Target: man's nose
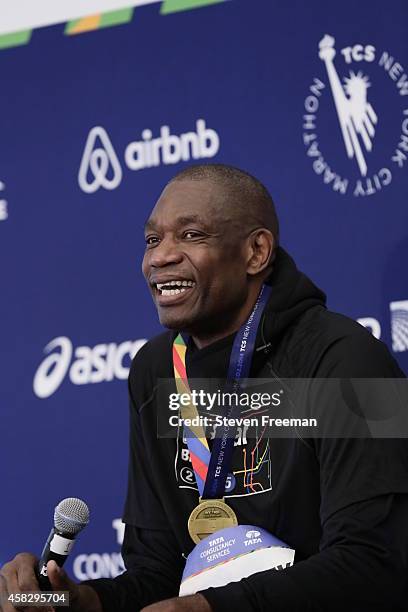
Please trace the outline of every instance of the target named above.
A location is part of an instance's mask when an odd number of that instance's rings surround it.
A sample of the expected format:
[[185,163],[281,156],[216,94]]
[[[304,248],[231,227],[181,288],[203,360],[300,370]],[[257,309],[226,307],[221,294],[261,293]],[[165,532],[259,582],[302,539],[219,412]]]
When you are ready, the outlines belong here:
[[182,261],[183,256],[178,246],[175,241],[170,238],[163,238],[160,243],[151,250],[150,255],[150,265],[154,267],[162,267],[171,264],[176,264]]

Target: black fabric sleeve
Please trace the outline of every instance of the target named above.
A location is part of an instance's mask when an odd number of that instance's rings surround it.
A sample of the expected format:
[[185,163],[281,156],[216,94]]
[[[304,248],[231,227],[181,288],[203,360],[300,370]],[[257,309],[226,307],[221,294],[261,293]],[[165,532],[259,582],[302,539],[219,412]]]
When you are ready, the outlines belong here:
[[[406,439],[316,439],[311,448],[320,464],[321,513],[322,536],[318,553],[298,563],[283,571],[269,570],[219,588],[202,591],[214,612],[223,611],[228,607],[255,612],[328,612],[344,610],[358,612],[375,611],[388,612],[406,609],[408,572],[408,449]],[[324,357],[315,377],[397,378],[403,375],[383,344],[363,333],[337,342]]]
[[[182,553],[173,532],[168,524],[165,513],[152,483],[148,456],[144,442],[138,407],[141,402],[141,397],[136,404],[129,384],[130,404],[130,446],[128,490],[123,520],[126,524],[122,553],[127,571],[114,579],[101,579],[84,582],[96,590],[102,603],[104,612],[135,612],[147,605],[168,598],[177,596],[185,561],[182,557]],[[140,361],[136,356],[131,372],[135,372]],[[139,379],[145,383],[144,377],[139,373]]]
[[315,373],[315,378],[340,378],[344,377],[355,378],[406,378],[404,374],[384,343],[373,336],[363,328],[355,333],[343,337],[330,346],[322,358]]
[[408,565],[407,557],[408,551],[408,495],[387,495],[367,501],[357,503],[334,514],[325,524],[319,553],[283,571],[269,570],[251,576],[236,583],[230,583],[224,587],[202,591],[212,608],[213,612],[221,612],[231,608],[253,612],[336,612],[340,610],[350,612],[390,612],[405,609]]

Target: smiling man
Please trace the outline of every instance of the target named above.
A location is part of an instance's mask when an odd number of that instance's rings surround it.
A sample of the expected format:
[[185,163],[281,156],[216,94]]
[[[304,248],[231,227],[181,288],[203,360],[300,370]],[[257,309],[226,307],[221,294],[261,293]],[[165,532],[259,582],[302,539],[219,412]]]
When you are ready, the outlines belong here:
[[[292,438],[268,440],[261,434],[251,440],[241,431],[237,436],[221,493],[213,496],[231,522],[262,527],[296,549],[295,565],[283,571],[267,570],[230,584],[185,597],[177,596],[185,560],[194,547],[192,517],[201,497],[211,505],[212,499],[206,487],[212,476],[211,458],[217,453],[217,440],[201,441],[198,462],[195,449],[181,434],[177,439],[157,438],[157,417],[167,407],[159,404],[157,380],[183,377],[184,385],[194,378],[229,379],[238,347],[245,347],[245,367],[253,378],[394,378],[404,376],[384,345],[356,323],[326,309],[324,294],[298,269],[289,255],[279,245],[279,229],[273,202],[265,187],[251,175],[232,167],[215,164],[186,168],[165,187],[146,224],[143,271],[165,332],[149,341],[135,356],[129,378],[130,408],[130,455],[128,491],[123,520],[126,524],[123,553],[127,571],[114,580],[102,579],[76,585],[50,561],[48,569],[51,582],[59,590],[70,589],[75,612],[128,612],[142,609],[146,612],[216,612],[228,609],[262,612],[356,610],[403,611],[406,599],[408,535],[408,454],[405,440],[313,439]],[[35,557],[25,552],[1,569],[3,591],[36,590]],[[248,331],[248,347],[241,342],[242,330]],[[246,458],[262,457],[252,469]]]
[[146,251],[143,262],[143,273],[151,288],[161,324],[166,327],[192,333],[194,343],[200,348],[236,331],[252,309],[263,281],[269,273],[278,240],[278,223],[270,196],[259,183],[248,184],[248,177],[240,181],[227,180],[228,170],[213,172],[212,180],[203,180],[206,172],[210,172],[209,166],[196,168],[180,174],[165,188],[145,226]]

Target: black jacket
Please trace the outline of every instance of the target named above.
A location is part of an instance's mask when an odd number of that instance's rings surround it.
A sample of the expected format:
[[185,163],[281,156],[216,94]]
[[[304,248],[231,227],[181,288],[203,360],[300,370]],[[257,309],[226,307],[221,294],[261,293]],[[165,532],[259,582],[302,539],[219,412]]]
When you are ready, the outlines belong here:
[[[244,447],[247,458],[251,455],[250,443],[242,433],[234,451],[234,489],[226,497],[242,524],[260,525],[297,550],[294,566],[283,571],[268,570],[224,587],[203,591],[215,612],[233,607],[237,610],[277,612],[351,610],[405,610],[408,569],[408,456],[406,440],[358,439],[259,439],[256,449],[258,459],[256,488],[252,479],[241,478]],[[181,439],[157,439],[157,414],[167,408],[157,404],[158,379],[172,378],[171,350],[175,332],[168,331],[150,340],[135,356],[129,378],[130,406],[130,455],[128,491],[124,515],[126,528],[122,552],[128,572],[113,580],[89,581],[99,594],[105,611],[130,612],[156,601],[177,595],[185,558],[194,546],[187,531],[187,518],[199,500],[185,446]],[[326,310],[324,295],[297,267],[283,249],[279,249],[273,273],[268,281],[272,286],[272,292],[258,330],[257,345],[251,368],[252,377],[293,378],[398,378],[404,376],[384,345],[353,320]],[[233,339],[232,335],[200,350],[189,344],[187,354],[188,377],[225,377]]]

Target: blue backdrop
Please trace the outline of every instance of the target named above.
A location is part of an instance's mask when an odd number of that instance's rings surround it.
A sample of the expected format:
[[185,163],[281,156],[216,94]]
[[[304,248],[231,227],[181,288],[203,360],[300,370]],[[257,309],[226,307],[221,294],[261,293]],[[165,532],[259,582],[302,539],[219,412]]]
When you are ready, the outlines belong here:
[[[26,44],[1,49],[0,147],[1,375],[1,448],[0,565],[21,549],[39,553],[51,524],[53,507],[65,496],[83,497],[91,507],[92,521],[77,543],[67,569],[78,579],[115,575],[120,569],[120,521],[126,487],[128,420],[126,376],[132,354],[161,328],[139,268],[144,248],[142,225],[166,181],[187,164],[200,160],[230,163],[252,172],[266,184],[275,199],[281,222],[282,242],[300,266],[328,295],[330,308],[360,320],[386,342],[404,370],[408,371],[408,284],[406,270],[408,251],[408,78],[407,3],[403,0],[356,2],[240,0],[225,2],[174,2],[156,3],[129,11],[125,24],[101,28],[71,36],[78,24],[52,26],[34,31]],[[174,10],[192,5],[206,5],[194,10]]]

